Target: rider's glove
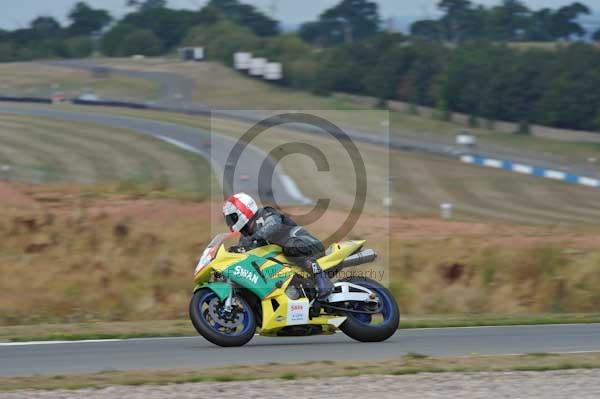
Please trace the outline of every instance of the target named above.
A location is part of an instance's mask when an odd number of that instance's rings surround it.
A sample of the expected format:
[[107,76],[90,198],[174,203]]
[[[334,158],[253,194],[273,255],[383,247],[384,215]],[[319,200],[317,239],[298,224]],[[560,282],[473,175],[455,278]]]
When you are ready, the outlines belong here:
[[236,253],[244,253],[246,252],[246,248],[242,246],[231,246],[228,250],[229,252]]

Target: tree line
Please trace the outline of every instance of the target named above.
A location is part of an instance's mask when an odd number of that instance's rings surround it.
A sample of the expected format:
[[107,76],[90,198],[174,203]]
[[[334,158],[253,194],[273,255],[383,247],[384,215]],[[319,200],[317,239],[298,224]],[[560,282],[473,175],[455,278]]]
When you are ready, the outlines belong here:
[[[500,4],[488,8],[481,5],[477,5],[468,0],[441,0],[438,5],[443,14],[438,20],[429,19],[421,20],[412,24],[410,29],[412,35],[432,40],[444,40],[455,42],[474,40],[513,41],[553,41],[575,37],[582,37],[587,33],[578,21],[581,16],[588,15],[592,12],[586,5],[578,2],[563,6],[557,9],[544,8],[534,11],[530,9],[522,2],[518,0],[503,0]],[[595,35],[600,36],[600,29]]]
[[71,58],[81,58],[91,55],[95,49],[108,56],[126,56],[136,54],[152,56],[171,52],[180,45],[188,31],[195,26],[208,26],[219,20],[227,20],[234,24],[248,28],[252,33],[262,37],[280,34],[279,22],[265,15],[254,7],[235,0],[210,0],[207,5],[199,10],[178,10],[167,8],[167,0],[124,0],[132,11],[119,20],[115,20],[108,11],[91,7],[84,1],[77,2],[68,13],[69,24],[63,27],[55,18],[48,16],[40,16],[31,21],[28,27],[9,31],[0,30],[0,62],[29,60],[54,57]]
[[[231,65],[235,51],[245,51],[284,63],[284,78],[279,84],[325,95],[336,91],[377,97],[383,107],[390,99],[438,108],[440,117],[449,118],[454,111],[469,114],[474,125],[485,119],[490,124],[497,120],[516,121],[525,131],[530,123],[577,129],[600,130],[600,51],[593,44],[575,40],[585,33],[576,18],[590,11],[584,4],[575,3],[556,9],[530,10],[517,0],[505,0],[495,7],[477,6],[467,0],[441,0],[438,5],[443,12],[439,19],[418,21],[412,24],[410,36],[386,30],[375,2],[367,0],[343,0],[325,11],[315,20],[303,24],[297,32],[282,33],[278,22],[252,6],[233,0],[211,0],[199,10],[176,10],[168,8],[165,0],[126,0],[132,11],[116,22],[105,10],[92,8],[83,2],[77,3],[69,14],[69,24],[63,27],[51,17],[38,17],[25,29],[0,33],[0,61],[31,59],[45,57],[84,57],[96,49],[108,56],[155,55],[168,53],[182,45],[204,45],[210,58]],[[563,42],[554,48],[514,47],[513,41],[555,41],[559,39]]]

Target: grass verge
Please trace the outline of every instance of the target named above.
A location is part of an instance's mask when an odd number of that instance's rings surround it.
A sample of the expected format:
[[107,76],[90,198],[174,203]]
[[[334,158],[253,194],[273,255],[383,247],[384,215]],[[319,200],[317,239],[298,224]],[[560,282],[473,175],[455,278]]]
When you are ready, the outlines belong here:
[[290,364],[273,363],[265,365],[221,367],[217,368],[195,369],[133,371],[107,371],[93,374],[11,377],[0,378],[0,391],[27,389],[68,389],[99,388],[115,385],[134,385],[211,382],[226,382],[265,379],[275,379],[290,380],[308,378],[348,377],[362,375],[404,375],[424,373],[464,372],[544,371],[571,369],[585,369],[600,368],[600,353],[570,354],[534,353],[519,355],[452,357],[430,357],[420,354],[409,354],[402,357],[383,361],[342,362],[334,361],[325,361]]
[[[43,324],[0,327],[0,341],[18,342],[63,340],[68,341],[92,339],[117,339],[159,337],[172,337],[197,335],[188,319],[180,320],[143,321],[135,322],[103,322],[60,324]],[[400,328],[404,329],[413,328],[434,328],[457,327],[526,325],[600,323],[600,314],[542,314],[538,315],[446,315],[420,316],[408,316],[402,318]]]
[[2,114],[0,122],[0,164],[10,167],[9,171],[0,172],[0,179],[39,183],[62,183],[79,182],[90,193],[117,193],[200,200],[206,199],[210,193],[209,187],[213,178],[209,163],[205,159],[171,145],[129,130],[94,124],[11,114]]

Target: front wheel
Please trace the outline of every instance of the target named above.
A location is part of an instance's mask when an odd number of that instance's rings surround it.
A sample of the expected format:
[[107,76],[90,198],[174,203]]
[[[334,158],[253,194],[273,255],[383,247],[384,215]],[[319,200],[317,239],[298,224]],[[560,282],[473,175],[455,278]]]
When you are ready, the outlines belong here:
[[[367,278],[353,277],[340,280],[343,282],[347,282],[364,287],[374,292],[377,296],[381,304],[378,313],[358,313],[348,312],[346,321],[339,327],[343,332],[350,337],[358,341],[365,342],[378,342],[386,340],[396,332],[399,326],[400,314],[397,304],[393,296],[389,290],[375,281]],[[370,311],[368,304],[361,302],[356,302],[351,305],[354,310],[365,311]]]
[[209,341],[217,345],[224,347],[242,346],[253,338],[257,325],[255,316],[249,304],[240,296],[235,296],[230,311],[226,310],[224,304],[213,291],[207,288],[202,288],[195,292],[190,303],[189,314],[192,322],[197,332]]

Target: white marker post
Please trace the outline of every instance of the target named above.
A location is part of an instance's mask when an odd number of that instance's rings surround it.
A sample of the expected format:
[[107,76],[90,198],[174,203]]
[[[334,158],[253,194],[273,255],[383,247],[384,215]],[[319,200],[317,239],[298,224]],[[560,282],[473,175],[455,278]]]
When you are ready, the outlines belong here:
[[453,212],[453,204],[451,203],[442,203],[440,206],[440,212],[441,218],[447,220],[452,218]]

